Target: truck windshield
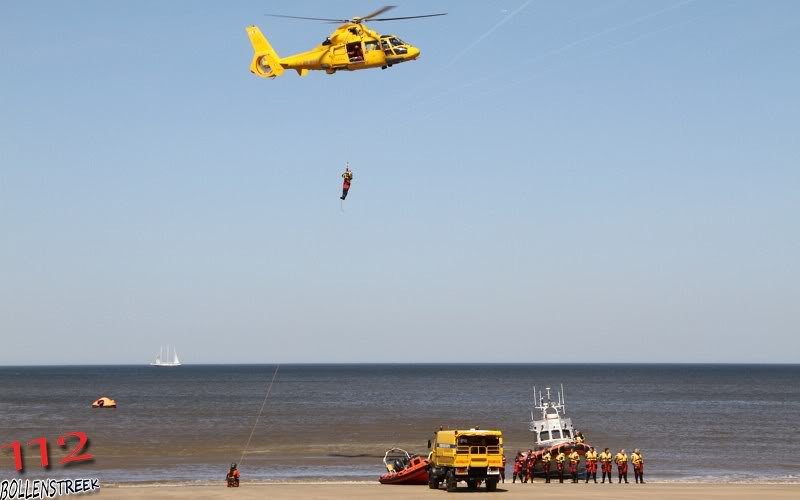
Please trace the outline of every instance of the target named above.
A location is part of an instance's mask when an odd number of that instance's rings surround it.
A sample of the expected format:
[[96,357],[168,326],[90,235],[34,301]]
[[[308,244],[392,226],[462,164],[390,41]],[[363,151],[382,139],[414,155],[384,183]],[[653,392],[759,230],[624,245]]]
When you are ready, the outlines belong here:
[[499,436],[460,436],[458,439],[458,446],[499,446]]

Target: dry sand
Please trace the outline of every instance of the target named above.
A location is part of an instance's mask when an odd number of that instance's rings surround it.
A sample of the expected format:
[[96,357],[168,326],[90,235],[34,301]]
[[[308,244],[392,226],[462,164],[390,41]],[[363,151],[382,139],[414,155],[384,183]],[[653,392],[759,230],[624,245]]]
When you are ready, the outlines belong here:
[[[99,494],[105,498],[134,499],[245,499],[397,499],[427,498],[444,500],[452,495],[443,490],[433,491],[424,486],[386,486],[378,484],[290,484],[284,483],[249,485],[243,482],[241,488],[226,488],[223,483],[219,487],[205,486],[129,487],[125,486],[103,488]],[[543,484],[505,484],[498,485],[498,491],[490,495],[505,500],[529,498],[543,499],[643,499],[752,499],[763,497],[774,499],[800,499],[800,484],[707,484],[657,483],[641,485],[631,484]],[[481,494],[480,498],[486,498],[486,491],[473,492],[461,487],[456,494]]]

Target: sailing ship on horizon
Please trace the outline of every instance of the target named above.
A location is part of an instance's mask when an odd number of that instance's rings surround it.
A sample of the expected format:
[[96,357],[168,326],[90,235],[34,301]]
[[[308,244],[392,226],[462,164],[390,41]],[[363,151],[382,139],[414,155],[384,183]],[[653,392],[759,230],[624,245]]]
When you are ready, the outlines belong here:
[[150,366],[167,367],[174,367],[181,366],[176,350],[173,348],[171,360],[170,359],[170,350],[168,345],[166,351],[166,357],[164,354],[163,346],[161,346],[158,354],[154,362],[150,363]]

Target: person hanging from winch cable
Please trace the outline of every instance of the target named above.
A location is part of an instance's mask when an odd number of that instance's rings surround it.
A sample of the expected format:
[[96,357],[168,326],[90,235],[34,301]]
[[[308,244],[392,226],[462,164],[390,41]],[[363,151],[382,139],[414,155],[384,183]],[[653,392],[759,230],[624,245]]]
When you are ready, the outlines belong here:
[[226,476],[227,486],[230,487],[239,487],[240,473],[237,467],[237,463],[232,463],[229,471]]
[[347,196],[353,178],[353,174],[349,167],[349,162],[346,167],[345,171],[342,175],[343,180],[342,189],[342,195],[340,198],[341,200],[345,200]]

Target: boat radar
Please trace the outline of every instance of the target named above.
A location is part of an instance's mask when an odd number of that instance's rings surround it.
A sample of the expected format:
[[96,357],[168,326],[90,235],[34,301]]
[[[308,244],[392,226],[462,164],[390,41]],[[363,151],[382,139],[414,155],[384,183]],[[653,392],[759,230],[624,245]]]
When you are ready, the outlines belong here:
[[181,366],[176,350],[175,351],[173,347],[173,354],[171,360],[169,360],[170,356],[170,350],[168,345],[166,351],[166,356],[164,356],[163,347],[160,347],[159,353],[156,358],[154,362],[150,363],[151,366],[166,367],[174,367]]

